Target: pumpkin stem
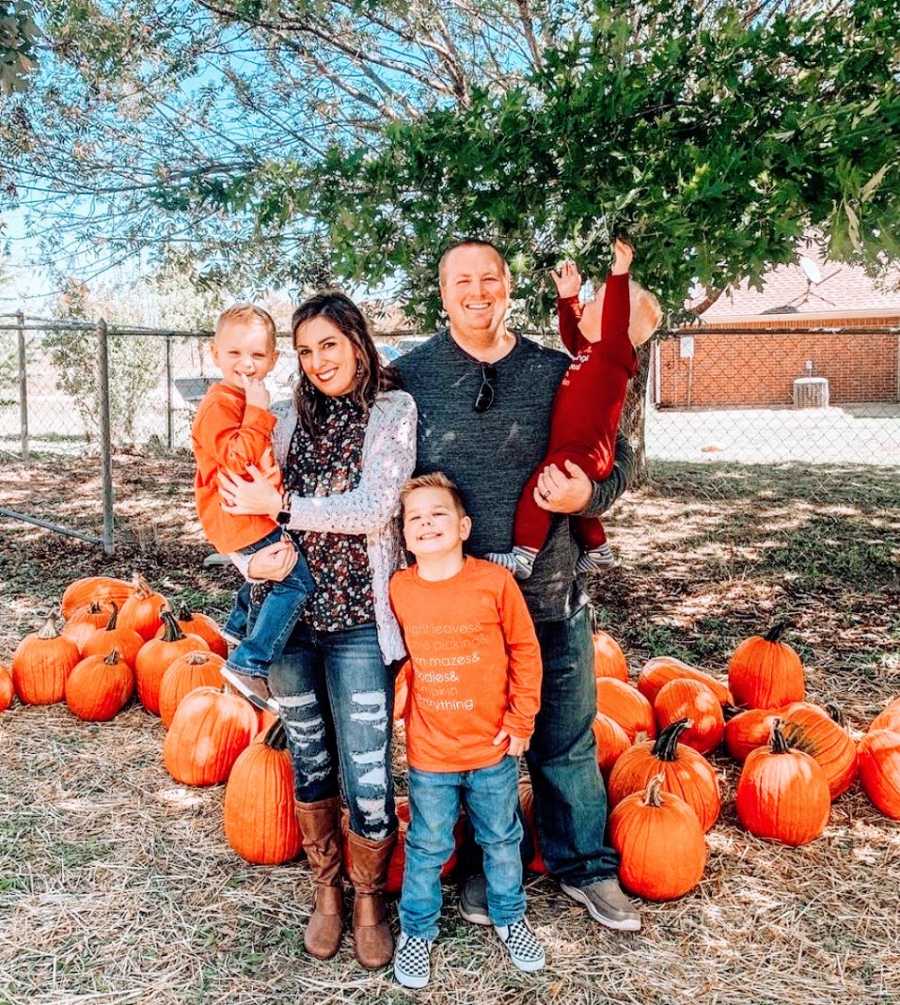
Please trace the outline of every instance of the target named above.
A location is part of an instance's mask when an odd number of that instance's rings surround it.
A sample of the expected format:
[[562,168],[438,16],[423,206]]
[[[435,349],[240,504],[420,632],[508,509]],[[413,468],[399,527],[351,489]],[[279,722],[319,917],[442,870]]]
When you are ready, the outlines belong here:
[[37,634],[37,637],[44,640],[57,638],[59,636],[54,619],[52,616],[48,618],[46,622]]
[[150,597],[154,591],[146,580],[139,573],[135,572],[133,576],[132,584],[135,592],[143,599]]
[[653,807],[661,807],[662,803],[660,791],[664,781],[664,777],[663,773],[659,773],[650,780],[645,790],[643,802],[643,805]]
[[843,728],[846,728],[846,721],[842,710],[836,703],[827,703],[824,707],[833,721]]
[[174,615],[170,610],[166,610],[164,606],[160,606],[160,616],[165,626],[163,640],[167,642],[172,642],[180,640],[186,637],[177,622]]
[[773,723],[770,739],[771,750],[773,753],[780,754],[789,752],[791,748],[782,731],[783,720],[779,719],[775,719]]
[[651,754],[661,761],[672,762],[677,759],[677,746],[679,738],[684,731],[693,724],[688,718],[682,718],[672,723],[661,731],[652,748]]
[[742,709],[727,702],[725,702],[722,706],[723,717],[726,722],[742,712]]
[[284,750],[286,746],[286,733],[283,721],[279,718],[270,726],[264,739],[265,745],[275,750]]
[[119,652],[114,648],[113,648],[103,662],[110,666],[114,666],[120,662],[121,658]]
[[783,619],[774,623],[768,630],[763,637],[767,642],[778,642],[785,631],[791,627],[791,623],[788,619]]
[[112,612],[106,626],[106,630],[110,631],[116,628],[117,623],[118,611],[119,610],[118,606],[114,601],[109,601],[112,608]]
[[193,613],[188,606],[182,606],[179,610],[177,617],[179,621],[193,621]]
[[186,663],[193,666],[198,666],[206,664],[209,661],[207,653],[199,651],[191,651],[183,657]]

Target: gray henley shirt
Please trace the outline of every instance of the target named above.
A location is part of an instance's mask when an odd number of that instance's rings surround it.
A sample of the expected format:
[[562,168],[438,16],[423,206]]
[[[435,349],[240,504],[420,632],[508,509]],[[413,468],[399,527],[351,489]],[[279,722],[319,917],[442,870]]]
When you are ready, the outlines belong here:
[[[418,410],[416,475],[441,470],[459,486],[474,526],[466,549],[475,556],[511,550],[515,508],[524,485],[545,454],[549,434],[551,409],[556,389],[571,360],[567,355],[518,335],[515,347],[494,365],[497,372],[495,399],[491,408],[479,414],[472,408],[482,382],[482,364],[462,349],[446,331],[394,361],[405,389],[414,397]],[[567,517],[556,517],[550,535],[536,561],[532,577],[521,585],[535,623],[565,619],[577,611],[589,600],[575,581],[574,569],[579,548]],[[594,483],[593,497],[583,515],[598,516],[609,508],[625,488],[633,466],[633,452],[622,434],[618,435],[615,466],[608,479]]]

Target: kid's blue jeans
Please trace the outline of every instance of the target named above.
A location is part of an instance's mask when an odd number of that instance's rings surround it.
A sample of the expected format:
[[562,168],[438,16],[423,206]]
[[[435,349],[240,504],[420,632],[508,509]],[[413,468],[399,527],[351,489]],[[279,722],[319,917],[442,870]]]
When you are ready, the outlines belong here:
[[494,925],[511,925],[525,915],[525,897],[522,881],[522,863],[519,848],[523,833],[518,814],[518,763],[516,758],[505,756],[496,765],[463,772],[432,772],[409,768],[409,794],[411,821],[406,838],[406,856],[399,912],[402,930],[408,935],[432,940],[436,938],[442,902],[439,872],[455,848],[453,831],[459,815],[461,802],[465,805],[477,842],[483,853],[489,917]]
[[[252,677],[267,677],[271,662],[280,657],[307,600],[316,587],[302,551],[294,540],[298,553],[297,562],[287,577],[280,582],[272,581],[265,584],[265,594],[258,607],[254,608],[252,621],[248,621],[246,610],[249,595],[242,586],[236,597],[234,606],[225,627],[226,632],[243,639],[228,659],[228,666]],[[241,554],[251,556],[266,546],[281,541],[283,533],[279,527],[264,538],[242,549]]]

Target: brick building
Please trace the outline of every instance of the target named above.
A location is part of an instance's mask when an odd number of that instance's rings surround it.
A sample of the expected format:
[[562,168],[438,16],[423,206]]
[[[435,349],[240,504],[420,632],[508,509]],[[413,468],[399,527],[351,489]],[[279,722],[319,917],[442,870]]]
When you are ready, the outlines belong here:
[[652,398],[660,408],[790,407],[794,400],[794,380],[803,377],[827,378],[830,404],[900,401],[900,272],[891,276],[886,284],[876,284],[860,268],[824,261],[816,244],[799,249],[801,264],[778,267],[766,276],[761,292],[743,283],[725,292],[703,315],[701,325],[679,330],[655,347],[651,377]]

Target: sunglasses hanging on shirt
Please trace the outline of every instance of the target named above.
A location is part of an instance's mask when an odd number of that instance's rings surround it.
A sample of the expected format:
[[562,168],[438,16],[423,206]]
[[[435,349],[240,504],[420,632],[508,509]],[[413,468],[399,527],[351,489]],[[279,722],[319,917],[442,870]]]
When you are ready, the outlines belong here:
[[475,413],[481,414],[489,410],[493,404],[495,399],[497,382],[497,371],[496,366],[481,362],[481,374],[482,380],[473,405]]

